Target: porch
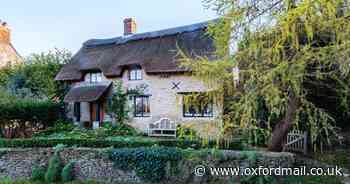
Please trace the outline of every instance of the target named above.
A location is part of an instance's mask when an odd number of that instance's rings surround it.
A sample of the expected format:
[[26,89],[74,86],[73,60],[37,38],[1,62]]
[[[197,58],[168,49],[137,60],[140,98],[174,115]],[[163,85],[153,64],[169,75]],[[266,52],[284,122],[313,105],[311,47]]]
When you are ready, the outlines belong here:
[[86,128],[96,128],[100,127],[107,118],[106,112],[107,104],[107,98],[111,92],[112,82],[104,84],[99,84],[78,86],[71,88],[65,97],[64,101],[70,104],[72,109],[71,110],[73,113],[73,118],[74,122]]

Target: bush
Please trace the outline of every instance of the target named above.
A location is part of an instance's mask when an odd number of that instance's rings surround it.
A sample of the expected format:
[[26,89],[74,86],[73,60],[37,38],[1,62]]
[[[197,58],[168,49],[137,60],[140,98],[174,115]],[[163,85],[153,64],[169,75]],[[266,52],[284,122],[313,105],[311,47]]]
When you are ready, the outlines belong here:
[[137,148],[131,149],[129,148],[113,150],[110,153],[110,158],[114,163],[117,168],[125,170],[134,170],[138,176],[142,179],[146,181],[156,182],[161,181],[164,177],[166,173],[166,167],[169,162],[172,163],[171,166],[175,166],[178,161],[182,159],[182,155],[180,151],[176,148],[154,147],[150,148]]
[[194,140],[199,138],[199,136],[198,136],[196,131],[193,129],[192,128],[179,125],[177,127],[176,134],[177,132],[177,137],[180,139]]
[[73,181],[74,177],[74,164],[76,163],[72,162],[69,162],[62,170],[61,176],[62,182],[68,182]]
[[55,122],[53,127],[50,127],[45,130],[38,132],[33,135],[35,137],[43,137],[48,136],[55,133],[69,132],[75,130],[73,129],[77,127],[71,122],[63,121],[64,120],[59,120]]
[[45,175],[45,181],[50,183],[59,181],[60,179],[62,167],[61,162],[59,155],[59,154],[56,153],[50,158],[48,167],[47,171]]
[[208,143],[204,144],[199,140],[182,140],[160,139],[156,140],[146,139],[142,139],[142,137],[133,139],[129,139],[125,138],[109,140],[95,139],[39,139],[0,139],[0,148],[14,148],[19,147],[23,148],[42,147],[53,147],[59,144],[62,144],[68,146],[85,147],[104,148],[108,147],[121,148],[131,147],[129,148],[140,147],[150,147],[155,145],[168,147],[189,148],[197,149],[206,148],[216,148],[236,150],[242,150],[244,147],[240,139],[234,139],[229,142],[223,141],[219,141],[219,146],[216,140],[209,141]]
[[102,128],[105,129],[107,137],[108,136],[134,136],[138,135],[137,130],[136,132],[135,128],[134,128],[127,124],[123,123],[118,123],[117,125],[113,126],[112,125],[110,122],[105,122]]
[[27,100],[21,99],[16,99],[9,102],[4,101],[0,100],[0,129],[1,127],[3,132],[4,137],[10,138],[19,137],[27,137],[31,136],[34,130],[41,129],[45,127],[51,126],[54,122],[58,120],[62,111],[61,104],[54,103],[50,101]]
[[31,175],[31,179],[35,181],[43,181],[45,178],[46,169],[43,167],[37,165],[33,167]]
[[62,108],[61,104],[54,103],[50,101],[27,100],[17,100],[7,103],[0,103],[0,123],[8,122],[14,120],[22,123],[26,122],[41,123],[47,126],[51,125],[58,120]]

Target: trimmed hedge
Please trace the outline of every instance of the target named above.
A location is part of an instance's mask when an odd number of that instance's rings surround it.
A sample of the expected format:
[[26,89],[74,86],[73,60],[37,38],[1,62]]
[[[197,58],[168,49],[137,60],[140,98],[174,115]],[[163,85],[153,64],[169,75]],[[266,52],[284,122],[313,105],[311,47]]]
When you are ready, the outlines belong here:
[[6,103],[0,103],[0,123],[5,124],[11,122],[12,120],[16,120],[16,122],[24,123],[26,122],[37,123],[41,123],[47,126],[49,126],[59,119],[60,114],[62,110],[62,104],[55,103],[47,100],[48,101],[27,100],[19,99],[21,100],[16,100]]
[[163,139],[149,141],[143,140],[113,140],[79,139],[0,139],[0,148],[21,148],[44,147],[53,147],[59,144],[63,144],[67,146],[85,147],[102,148],[110,147],[119,148],[124,148],[131,147],[129,148],[142,147],[150,147],[155,145],[168,147],[189,148],[197,149],[204,148],[218,148],[222,149],[243,150],[243,145],[240,139],[236,139],[232,140],[228,145],[227,142],[220,144],[220,146],[217,145],[217,141],[210,141],[206,144],[204,144],[200,141],[179,140]]

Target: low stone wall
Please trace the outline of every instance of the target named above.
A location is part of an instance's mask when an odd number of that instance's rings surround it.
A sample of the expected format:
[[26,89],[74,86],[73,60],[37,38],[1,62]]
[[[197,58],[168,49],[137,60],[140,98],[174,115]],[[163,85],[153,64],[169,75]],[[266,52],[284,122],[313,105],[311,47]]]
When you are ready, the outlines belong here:
[[[73,160],[76,162],[74,170],[76,179],[83,181],[92,180],[98,181],[104,183],[143,183],[136,175],[134,171],[124,171],[114,168],[112,163],[104,153],[105,150],[101,149],[79,148],[65,148],[60,154],[61,159],[65,164]],[[247,156],[247,152],[231,151],[223,151],[219,159],[212,156],[206,156],[199,158],[186,158],[179,163],[179,171],[175,174],[167,173],[166,178],[163,183],[205,183],[210,182],[219,183],[219,181],[224,182],[230,179],[230,177],[224,178],[225,177],[215,178],[207,175],[203,177],[194,176],[194,169],[196,165],[200,165],[220,167],[249,167],[251,163]],[[54,154],[54,150],[50,148],[31,148],[27,149],[0,149],[0,177],[9,177],[13,179],[28,178],[30,177],[33,165],[39,165],[46,166],[50,157]],[[293,167],[297,163],[295,155],[290,153],[279,153],[257,152],[259,156],[255,164],[267,167]]]

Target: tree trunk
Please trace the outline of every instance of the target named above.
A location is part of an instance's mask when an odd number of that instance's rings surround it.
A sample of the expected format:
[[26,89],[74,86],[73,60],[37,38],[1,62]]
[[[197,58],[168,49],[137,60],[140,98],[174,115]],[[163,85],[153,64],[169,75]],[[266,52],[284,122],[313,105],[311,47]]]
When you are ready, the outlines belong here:
[[282,151],[283,147],[283,142],[291,128],[293,127],[293,122],[294,122],[296,118],[296,114],[299,106],[299,100],[292,91],[289,96],[287,110],[284,118],[279,122],[277,124],[274,128],[272,135],[271,141],[268,148],[269,151],[280,152]]

